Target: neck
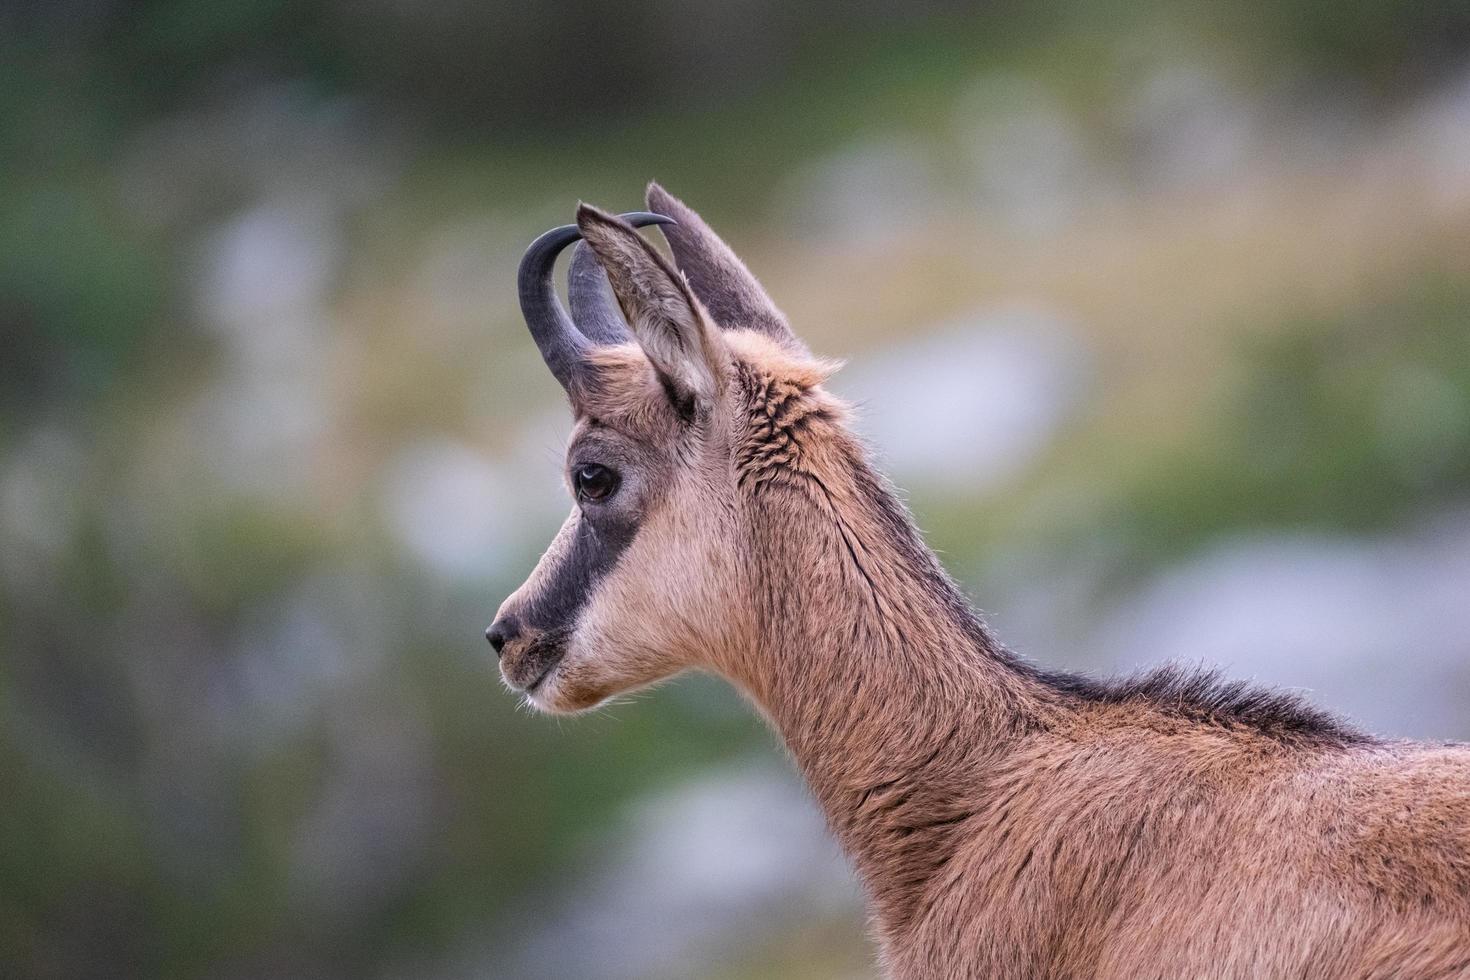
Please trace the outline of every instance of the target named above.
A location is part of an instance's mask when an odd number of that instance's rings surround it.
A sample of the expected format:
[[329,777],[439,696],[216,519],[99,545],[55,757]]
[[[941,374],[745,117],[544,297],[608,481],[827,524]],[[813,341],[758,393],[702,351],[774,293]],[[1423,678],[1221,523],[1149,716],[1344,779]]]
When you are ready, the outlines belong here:
[[1043,686],[999,647],[919,539],[901,505],[858,457],[828,479],[801,477],[786,486],[765,488],[764,506],[782,511],[785,521],[757,520],[767,531],[754,542],[763,638],[730,672],[779,730],[825,812],[829,824],[864,880],[883,927],[895,928],[917,909],[921,890],[949,857],[964,819],[977,808],[983,776],[1020,735],[1043,723],[1051,709]]

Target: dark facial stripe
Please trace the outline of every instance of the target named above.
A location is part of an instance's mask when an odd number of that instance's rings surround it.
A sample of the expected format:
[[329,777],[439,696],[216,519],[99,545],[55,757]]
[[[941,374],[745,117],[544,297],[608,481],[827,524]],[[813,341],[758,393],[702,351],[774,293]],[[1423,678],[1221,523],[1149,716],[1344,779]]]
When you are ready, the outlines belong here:
[[622,521],[609,517],[594,521],[584,514],[579,516],[568,547],[549,576],[543,588],[527,606],[522,614],[527,624],[534,629],[559,632],[571,628],[599,582],[611,571],[636,534],[637,521]]

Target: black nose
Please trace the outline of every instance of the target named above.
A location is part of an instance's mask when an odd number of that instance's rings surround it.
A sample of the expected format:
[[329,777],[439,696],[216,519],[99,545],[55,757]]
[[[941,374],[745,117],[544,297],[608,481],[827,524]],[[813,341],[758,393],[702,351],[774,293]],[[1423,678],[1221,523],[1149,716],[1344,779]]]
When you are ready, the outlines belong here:
[[518,636],[520,632],[519,622],[513,616],[506,616],[496,621],[487,629],[485,634],[487,639],[498,655],[502,652],[504,645]]

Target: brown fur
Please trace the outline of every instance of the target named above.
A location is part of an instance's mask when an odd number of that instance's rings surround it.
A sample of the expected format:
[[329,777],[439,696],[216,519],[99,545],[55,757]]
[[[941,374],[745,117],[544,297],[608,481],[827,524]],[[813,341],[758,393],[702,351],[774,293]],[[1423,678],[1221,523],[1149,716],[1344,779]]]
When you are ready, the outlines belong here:
[[[640,344],[598,350],[592,384],[579,397],[569,460],[591,451],[618,463],[641,519],[637,536],[567,630],[564,658],[531,698],[543,710],[572,712],[689,667],[714,671],[737,684],[780,732],[866,887],[886,973],[897,978],[1026,977],[1470,977],[1470,752],[1462,747],[1378,741],[1286,696],[1173,669],[1112,686],[1040,671],[1002,649],[950,581],[846,426],[847,409],[822,387],[831,367],[806,357],[761,292],[751,331],[738,318],[760,287],[726,262],[703,224],[674,249],[681,266],[704,264],[698,299],[626,225],[584,210],[583,231],[605,265]],[[557,547],[501,612],[512,615],[556,573]],[[505,650],[507,677],[536,640]],[[651,209],[684,208],[654,186]],[[720,274],[739,285],[717,296]],[[717,330],[704,306],[724,312]]]

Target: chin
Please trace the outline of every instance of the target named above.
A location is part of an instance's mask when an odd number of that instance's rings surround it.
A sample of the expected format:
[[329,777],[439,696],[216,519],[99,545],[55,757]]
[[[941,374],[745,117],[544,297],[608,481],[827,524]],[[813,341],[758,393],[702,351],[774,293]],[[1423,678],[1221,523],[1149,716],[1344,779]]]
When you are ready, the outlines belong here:
[[630,676],[618,673],[610,673],[600,664],[577,663],[569,656],[563,658],[534,689],[526,692],[527,701],[537,709],[547,714],[570,715],[592,710],[620,695],[644,689],[662,682],[675,674],[677,670],[659,672],[651,676]]
[[566,699],[559,687],[555,676],[549,676],[534,690],[525,692],[526,702],[544,714],[573,714],[586,708]]
[[564,657],[533,689],[525,692],[529,703],[543,713],[559,715],[575,714],[593,709],[618,693],[618,689],[607,685],[591,683],[584,670],[578,670],[576,665],[568,664]]

